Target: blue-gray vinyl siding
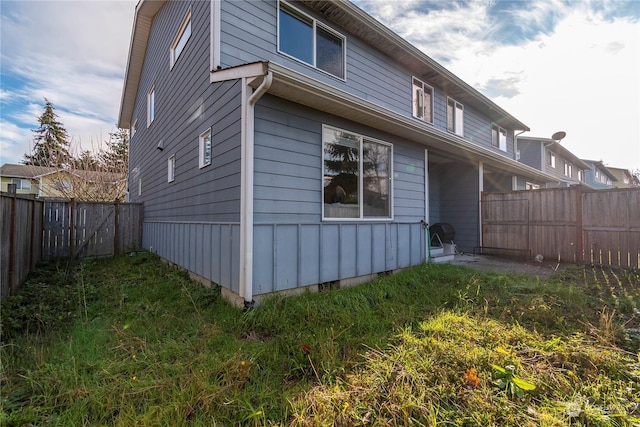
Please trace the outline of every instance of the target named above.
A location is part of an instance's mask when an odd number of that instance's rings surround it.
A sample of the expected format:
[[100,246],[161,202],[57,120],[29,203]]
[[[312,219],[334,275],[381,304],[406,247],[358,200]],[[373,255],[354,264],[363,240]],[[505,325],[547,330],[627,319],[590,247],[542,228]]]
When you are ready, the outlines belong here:
[[[418,145],[309,108],[267,95],[260,100],[256,108],[254,211],[254,293],[259,294],[377,273],[418,264],[424,261],[425,253],[424,233],[419,222],[424,216],[424,149]],[[388,142],[393,144],[394,175],[393,180],[394,220],[342,222],[322,221],[322,124],[330,125]]]
[[[392,111],[410,117],[412,116],[412,78],[415,73],[400,66],[384,54],[357,38],[346,29],[337,26],[303,5],[295,3],[295,7],[313,17],[346,37],[346,78],[342,80],[292,58],[277,51],[277,14],[278,2],[274,0],[264,1],[222,1],[221,6],[221,67],[225,68],[257,61],[269,61],[274,62]],[[502,151],[491,145],[491,120],[469,105],[464,105],[464,138],[469,141],[509,158],[514,159],[513,140],[513,129],[507,129],[507,152]],[[434,87],[434,127],[443,131],[447,131],[447,92],[428,81],[424,82]]]
[[[132,120],[137,119],[137,132],[130,140],[130,160],[129,187],[130,201],[144,202],[143,246],[166,259],[235,292],[239,289],[240,150],[241,132],[241,82],[235,81],[211,84],[209,80],[209,54],[210,2],[167,2],[154,17]],[[192,34],[174,66],[170,71],[169,55],[170,47],[190,6],[192,14]],[[210,128],[212,132],[212,164],[203,168],[199,168],[199,135]],[[155,120],[147,128],[147,93],[153,84],[155,89]],[[167,160],[175,154],[175,180],[168,183]],[[138,179],[142,179],[142,194],[138,197]],[[164,147],[162,151],[157,148],[161,140]]]

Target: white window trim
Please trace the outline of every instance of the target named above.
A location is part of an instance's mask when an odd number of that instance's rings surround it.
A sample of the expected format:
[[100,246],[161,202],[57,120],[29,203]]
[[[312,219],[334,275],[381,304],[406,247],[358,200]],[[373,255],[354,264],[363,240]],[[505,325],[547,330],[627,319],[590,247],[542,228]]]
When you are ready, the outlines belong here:
[[[494,128],[497,130],[498,138],[498,145],[494,145],[493,136],[492,137],[492,142],[491,140],[492,147],[498,148],[500,150],[506,153],[507,149],[508,134],[507,130],[494,123],[492,125],[492,132]],[[504,141],[501,140],[500,135],[501,135],[504,134]]]
[[175,180],[175,153],[168,158],[167,167],[168,178],[168,182],[174,182]]
[[[347,81],[347,37],[319,21],[315,18],[295,7],[288,2],[282,0],[278,0],[277,21],[277,52],[282,55],[292,59],[300,63],[314,68],[314,69],[339,80],[343,81]],[[280,16],[281,4],[295,13],[312,21],[313,34],[312,59],[313,63],[309,63],[302,60],[281,50],[280,47]],[[343,76],[341,77],[330,73],[318,67],[316,63],[316,35],[318,26],[319,27],[339,38],[343,41],[342,61],[343,65]]]
[[155,119],[155,84],[152,84],[148,92],[147,97],[147,126],[148,128]]
[[392,143],[387,142],[351,131],[333,126],[323,124],[322,131],[322,161],[321,194],[324,194],[324,182],[325,168],[324,164],[325,134],[327,130],[343,132],[357,136],[359,139],[359,160],[358,172],[359,180],[358,184],[360,197],[362,196],[362,180],[363,176],[362,172],[362,157],[363,141],[366,140],[390,147],[390,169],[389,173],[390,179],[389,191],[390,207],[390,217],[363,217],[364,204],[359,200],[359,218],[343,218],[325,217],[324,204],[324,196],[322,196],[321,211],[322,217],[322,221],[333,222],[388,222],[394,220],[394,182],[393,178],[394,152]]
[[[172,69],[177,61],[181,54],[184,50],[192,34],[191,12],[191,8],[189,8],[185,17],[182,22],[171,46],[170,51],[170,69]],[[183,37],[185,36],[187,28],[189,28],[189,33],[183,41]],[[182,48],[176,54],[176,49],[182,44]]]
[[[449,101],[453,101],[454,105],[454,109],[453,113],[454,115],[453,119],[454,119],[453,123],[454,129],[450,131],[448,124],[448,116],[447,119],[447,128],[448,132],[453,133],[461,137],[464,137],[464,105],[457,101],[453,98],[447,96],[447,114],[449,114],[449,110],[448,105],[449,105]],[[460,112],[460,115],[457,113]]]
[[199,168],[203,168],[212,164],[212,153],[210,153],[210,157],[208,161],[209,162],[205,161],[205,143],[207,136],[209,137],[210,151],[212,148],[212,134],[211,127],[200,134],[199,139]]
[[549,160],[547,163],[547,165],[555,169],[556,167],[556,160],[555,153],[549,151]]
[[[421,80],[416,77],[412,77],[412,82],[411,86],[412,94],[412,116],[421,120],[427,123],[433,124],[434,108],[434,91],[433,87],[427,84]],[[424,111],[425,111],[424,104],[424,95],[425,87],[429,89],[431,93],[430,101],[431,105],[430,112],[431,110],[431,115],[430,119],[426,119]],[[415,114],[418,108],[414,108],[414,103],[418,102],[419,97],[416,97],[416,82],[419,82],[422,87],[420,89],[422,96],[423,105],[421,107],[422,112],[422,116],[417,115]]]

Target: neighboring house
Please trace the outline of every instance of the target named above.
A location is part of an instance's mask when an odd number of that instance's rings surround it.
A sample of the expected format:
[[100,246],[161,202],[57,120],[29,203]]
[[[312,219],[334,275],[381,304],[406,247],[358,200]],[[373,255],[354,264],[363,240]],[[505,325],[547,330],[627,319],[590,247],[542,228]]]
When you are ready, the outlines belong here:
[[60,168],[36,166],[17,164],[5,164],[0,167],[0,175],[2,184],[1,191],[8,192],[8,184],[13,183],[17,185],[16,194],[32,194],[40,198],[73,198],[78,200],[95,201],[113,201],[117,199],[124,202],[126,179],[125,175],[97,171],[77,170],[67,170]]
[[[519,161],[555,177],[557,180],[546,183],[545,188],[566,187],[585,184],[585,171],[589,169],[589,165],[584,162],[564,147],[557,141],[547,138],[518,136],[517,141],[516,148]],[[527,189],[535,189],[540,187],[533,183],[527,183]]]
[[41,191],[46,188],[51,174],[55,173],[59,169],[50,167],[34,166],[19,164],[3,164],[0,168],[0,178],[1,184],[0,191],[4,192],[8,192],[8,184],[16,184],[16,194],[29,194],[40,197],[42,196]]
[[629,170],[620,168],[606,167],[616,179],[614,182],[614,188],[636,188],[640,187],[640,180],[638,176],[632,174]]
[[426,238],[421,221],[452,224],[458,249],[469,252],[481,245],[479,215],[481,192],[524,189],[527,183],[543,185],[555,177],[515,161],[514,134],[529,127],[348,1],[141,1],[137,4],[118,125],[130,129],[129,200],[145,204],[143,247],[187,269],[203,281],[220,284],[225,295],[252,303],[254,296],[326,283],[355,283],[381,273],[422,263],[427,259]]
[[613,173],[606,167],[602,161],[587,160],[583,159],[583,161],[590,167],[585,173],[585,180],[586,184],[595,189],[607,189],[614,188],[617,181],[617,179]]

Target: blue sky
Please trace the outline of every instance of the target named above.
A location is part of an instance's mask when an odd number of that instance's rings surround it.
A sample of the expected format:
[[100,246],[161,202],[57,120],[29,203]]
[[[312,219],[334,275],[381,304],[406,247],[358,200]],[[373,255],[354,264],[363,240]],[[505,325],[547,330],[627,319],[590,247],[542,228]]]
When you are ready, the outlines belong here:
[[[549,137],[559,129],[568,133],[562,143],[578,157],[602,161],[613,167],[640,169],[640,0],[563,1],[559,0],[473,0],[459,1],[439,0],[423,1],[360,0],[355,3],[532,128],[525,136]],[[60,119],[71,136],[74,151],[99,148],[114,130],[118,115],[136,0],[104,1],[10,1],[0,0],[0,163],[17,163],[30,148],[38,117],[43,111],[45,97],[53,102]]]

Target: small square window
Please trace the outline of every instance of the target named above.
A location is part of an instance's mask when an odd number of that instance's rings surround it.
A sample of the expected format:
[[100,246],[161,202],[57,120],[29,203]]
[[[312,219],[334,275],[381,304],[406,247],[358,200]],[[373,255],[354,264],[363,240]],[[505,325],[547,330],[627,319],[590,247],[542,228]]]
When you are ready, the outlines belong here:
[[199,163],[200,169],[211,164],[212,153],[211,138],[211,129],[208,129],[199,136]]
[[175,179],[175,154],[168,158],[168,165],[167,163],[168,171],[168,182],[173,182]]
[[189,9],[186,16],[183,21],[175,38],[171,46],[170,53],[170,68],[172,69],[180,55],[183,51],[187,42],[190,38],[191,34],[191,9]]

